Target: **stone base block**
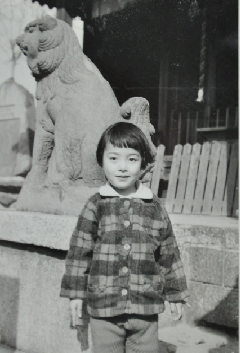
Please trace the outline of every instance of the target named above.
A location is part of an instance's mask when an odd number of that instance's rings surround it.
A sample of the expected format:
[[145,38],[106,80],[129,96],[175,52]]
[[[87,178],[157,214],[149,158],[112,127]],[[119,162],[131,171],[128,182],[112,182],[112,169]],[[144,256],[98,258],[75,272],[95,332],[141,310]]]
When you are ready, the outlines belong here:
[[195,282],[189,281],[188,288],[189,286],[190,296],[189,301],[191,305],[191,308],[187,308],[186,313],[186,319],[187,323],[194,325],[202,318],[203,314],[203,302],[205,290],[205,285],[202,283]]
[[219,325],[227,326],[232,327],[238,327],[238,317],[239,313],[238,296],[238,290],[223,288],[224,287],[219,288],[218,286],[207,286],[205,291],[204,296],[203,308],[204,314],[202,319],[210,323],[215,323]]
[[224,286],[227,287],[232,287],[236,288],[238,287],[239,267],[239,256],[238,252],[228,251],[225,256],[224,267]]
[[193,247],[189,249],[191,267],[190,276],[190,280],[194,280],[194,281],[214,284],[219,285],[223,284],[222,283],[223,259],[223,251],[216,249],[210,249],[206,247]]
[[[35,247],[26,246],[22,245],[22,247],[12,245],[10,249],[5,246],[0,246],[0,286],[1,290],[0,301],[0,321],[1,343],[15,347],[22,351],[40,353],[64,353],[68,352],[75,353],[82,353],[81,345],[77,337],[77,331],[70,328],[69,312],[68,308],[69,304],[69,300],[60,298],[59,295],[61,280],[64,270],[64,261],[66,253],[61,251],[43,249],[39,250]],[[85,353],[91,353],[89,348]]]
[[205,321],[209,323],[213,323],[219,325],[238,328],[238,291],[235,289],[225,288],[221,286],[210,285],[198,282],[194,282],[190,281],[189,288],[191,296],[191,308],[187,310],[187,323],[195,324],[199,321]]

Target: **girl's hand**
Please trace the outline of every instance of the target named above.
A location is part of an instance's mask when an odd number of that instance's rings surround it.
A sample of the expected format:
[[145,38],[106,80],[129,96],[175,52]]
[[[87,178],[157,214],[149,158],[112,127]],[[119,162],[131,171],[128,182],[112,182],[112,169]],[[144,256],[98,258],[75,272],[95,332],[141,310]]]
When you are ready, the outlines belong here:
[[71,301],[70,299],[69,308],[70,314],[71,326],[74,328],[79,325],[79,320],[77,320],[82,318],[82,308],[83,300],[81,299],[72,299]]
[[172,319],[175,321],[180,320],[182,317],[184,309],[184,305],[188,306],[186,307],[191,307],[191,305],[187,302],[170,302],[170,310],[172,315]]

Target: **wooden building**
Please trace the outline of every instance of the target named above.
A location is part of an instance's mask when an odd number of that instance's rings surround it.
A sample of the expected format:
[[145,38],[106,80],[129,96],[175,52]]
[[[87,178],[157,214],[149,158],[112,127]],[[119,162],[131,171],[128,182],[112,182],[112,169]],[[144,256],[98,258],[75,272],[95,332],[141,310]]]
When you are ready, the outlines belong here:
[[105,77],[110,83],[121,105],[129,97],[138,96],[146,97],[150,104],[150,113],[151,121],[158,132],[155,137],[167,147],[167,151],[171,154],[174,144],[210,140],[237,140],[238,127],[238,0],[232,0],[80,0],[43,0],[38,3],[47,3],[49,7],[57,6],[57,16],[71,24],[71,19],[79,15],[84,21],[84,52],[97,66]]

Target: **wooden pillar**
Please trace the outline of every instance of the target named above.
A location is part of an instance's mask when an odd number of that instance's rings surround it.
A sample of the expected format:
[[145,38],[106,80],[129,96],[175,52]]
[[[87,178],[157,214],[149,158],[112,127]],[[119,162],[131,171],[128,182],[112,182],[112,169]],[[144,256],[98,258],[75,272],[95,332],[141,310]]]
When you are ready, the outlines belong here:
[[206,93],[205,98],[206,106],[211,107],[209,108],[215,109],[216,107],[216,56],[215,51],[211,43],[209,43],[208,48],[208,53],[207,57],[208,65],[207,71],[206,88]]
[[166,141],[167,131],[166,132],[167,126],[167,112],[168,90],[168,79],[169,63],[169,59],[167,55],[163,53],[160,64],[159,85],[158,106],[158,118],[157,129],[163,133],[164,137],[164,141]]
[[70,1],[66,0],[58,0],[56,1],[57,13],[57,18],[62,20],[69,24],[71,27],[72,25],[72,19],[71,17],[67,11],[67,3]]

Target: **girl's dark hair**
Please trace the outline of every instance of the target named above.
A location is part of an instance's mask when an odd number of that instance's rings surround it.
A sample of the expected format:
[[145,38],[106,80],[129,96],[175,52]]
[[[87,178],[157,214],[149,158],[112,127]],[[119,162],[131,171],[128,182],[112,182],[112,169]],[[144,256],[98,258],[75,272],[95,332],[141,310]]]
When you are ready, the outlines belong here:
[[113,146],[122,148],[123,147],[136,149],[140,153],[142,160],[141,168],[145,169],[148,164],[153,162],[153,158],[149,144],[145,135],[140,128],[135,125],[131,123],[123,122],[118,122],[108,127],[102,135],[99,142],[97,147],[96,156],[98,164],[102,167],[103,157],[104,151],[106,147],[107,143],[111,143]]

